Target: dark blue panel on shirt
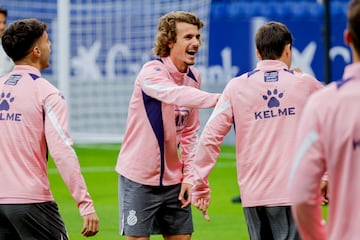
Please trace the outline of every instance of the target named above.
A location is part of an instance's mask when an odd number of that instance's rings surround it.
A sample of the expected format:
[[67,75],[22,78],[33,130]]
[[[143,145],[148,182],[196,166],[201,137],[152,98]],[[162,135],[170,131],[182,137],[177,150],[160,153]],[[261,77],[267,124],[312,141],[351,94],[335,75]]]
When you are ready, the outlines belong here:
[[161,161],[161,169],[160,182],[160,186],[162,186],[162,179],[164,172],[164,160],[165,162],[164,155],[164,128],[163,124],[162,111],[161,102],[156,99],[152,98],[142,91],[144,105],[148,119],[152,128],[157,139],[160,151]]
[[348,82],[354,78],[346,78],[348,79],[343,79],[336,81],[337,88],[339,89]]
[[247,78],[248,76],[248,78],[252,75],[261,70],[256,69],[258,70],[255,70],[248,72],[247,76],[248,74]]
[[40,78],[40,76],[30,73],[29,72],[30,77],[34,80],[38,80],[36,79]]
[[187,75],[191,78],[196,82],[197,82],[197,81],[192,71],[191,70],[190,68],[189,71]]

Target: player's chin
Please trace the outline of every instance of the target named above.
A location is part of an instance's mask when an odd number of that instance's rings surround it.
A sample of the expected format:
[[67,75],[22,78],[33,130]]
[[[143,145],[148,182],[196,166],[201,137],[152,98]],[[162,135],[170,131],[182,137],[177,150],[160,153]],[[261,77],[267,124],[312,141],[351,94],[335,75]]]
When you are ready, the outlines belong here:
[[195,59],[187,59],[185,63],[189,66],[196,64],[195,63]]

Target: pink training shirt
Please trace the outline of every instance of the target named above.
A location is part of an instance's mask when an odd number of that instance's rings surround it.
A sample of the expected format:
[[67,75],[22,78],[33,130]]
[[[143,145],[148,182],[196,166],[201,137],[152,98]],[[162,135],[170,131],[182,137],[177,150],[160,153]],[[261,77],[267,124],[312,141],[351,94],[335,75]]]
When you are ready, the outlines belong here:
[[[343,80],[329,85],[322,90],[311,96],[305,108],[298,132],[297,149],[290,185],[291,199],[294,204],[293,209],[294,216],[304,240],[311,239],[321,240],[325,239],[334,240],[344,239],[349,240],[359,239],[360,233],[360,216],[356,205],[360,199],[360,189],[359,185],[360,179],[360,63],[356,63],[347,66],[344,71]],[[322,222],[322,215],[319,192],[321,177],[326,170],[328,174],[328,189],[329,195],[328,222],[326,227]]]
[[[209,93],[199,90],[201,85],[201,78],[199,73],[194,67],[190,66],[187,73],[179,72],[169,57],[153,60],[144,65],[135,82],[134,89],[130,102],[128,111],[127,126],[121,149],[116,166],[116,171],[123,176],[140,184],[155,186],[172,185],[184,182],[192,184],[193,179],[192,164],[194,156],[194,151],[197,140],[197,133],[200,126],[198,108],[209,108],[215,105],[220,94]],[[181,159],[178,155],[178,146],[180,145]]]
[[194,183],[193,203],[201,198],[210,199],[210,193],[208,177],[217,160],[224,137],[234,124],[236,135],[236,162],[238,181],[241,193],[243,207],[266,206],[281,206],[290,205],[288,190],[288,181],[292,160],[293,147],[295,140],[295,131],[305,103],[310,94],[322,87],[321,83],[309,75],[289,70],[285,63],[275,60],[265,60],[258,62],[256,69],[231,80],[226,86],[220,99],[208,121],[201,135],[194,163]]
[[67,107],[63,96],[52,84],[42,77],[39,70],[30,66],[22,65],[16,65],[12,72],[0,78],[0,130],[1,134],[0,143],[0,204],[16,204],[45,202],[54,200],[49,185],[47,173],[48,150],[49,150],[61,175],[77,204],[81,215],[85,215],[95,212],[93,204],[88,192],[80,170],[78,159],[72,145],[73,144],[68,132]]

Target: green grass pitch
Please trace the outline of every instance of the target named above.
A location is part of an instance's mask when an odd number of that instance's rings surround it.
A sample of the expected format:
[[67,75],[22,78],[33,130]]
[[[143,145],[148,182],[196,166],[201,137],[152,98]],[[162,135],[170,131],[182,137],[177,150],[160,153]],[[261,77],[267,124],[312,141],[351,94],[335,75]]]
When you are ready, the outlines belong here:
[[[232,146],[227,146],[223,145],[216,165],[210,176],[210,184],[212,192],[211,197],[212,202],[208,210],[211,220],[210,222],[205,221],[200,212],[195,208],[193,208],[193,218],[195,231],[191,240],[218,240],[221,236],[221,239],[235,239],[244,240],[249,239],[244,216],[241,204],[235,204],[231,202],[231,198],[237,195],[239,191],[236,178],[235,161],[235,148]],[[121,144],[107,144],[105,145],[76,145],[75,149],[79,158],[82,171],[90,193],[94,201],[96,210],[100,220],[100,232],[95,236],[90,239],[103,240],[126,239],[119,235],[118,220],[118,209],[117,174],[114,169]],[[82,225],[82,221],[75,203],[57,171],[55,167],[52,158],[49,161],[49,175],[52,192],[57,203],[71,239],[76,240],[86,239],[80,233]],[[159,240],[163,238],[159,235],[150,237],[153,240]]]

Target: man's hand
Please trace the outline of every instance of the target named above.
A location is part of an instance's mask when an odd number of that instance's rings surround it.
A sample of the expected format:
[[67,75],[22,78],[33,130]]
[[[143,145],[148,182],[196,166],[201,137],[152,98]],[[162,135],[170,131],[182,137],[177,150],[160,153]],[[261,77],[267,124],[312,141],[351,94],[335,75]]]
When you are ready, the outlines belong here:
[[201,211],[205,220],[210,221],[210,218],[208,214],[207,209],[209,207],[210,201],[208,200],[206,200],[202,198],[197,201],[198,202],[193,203],[193,205]]
[[182,205],[181,207],[183,208],[191,204],[192,194],[192,185],[187,183],[182,183],[180,192],[178,198],[181,201]]
[[322,205],[325,205],[329,203],[328,188],[328,181],[323,180],[321,181],[321,185],[322,201]]
[[81,234],[86,237],[90,237],[96,235],[99,230],[99,220],[96,214],[97,213],[94,213],[90,214],[82,216],[83,220],[83,227],[81,231]]

